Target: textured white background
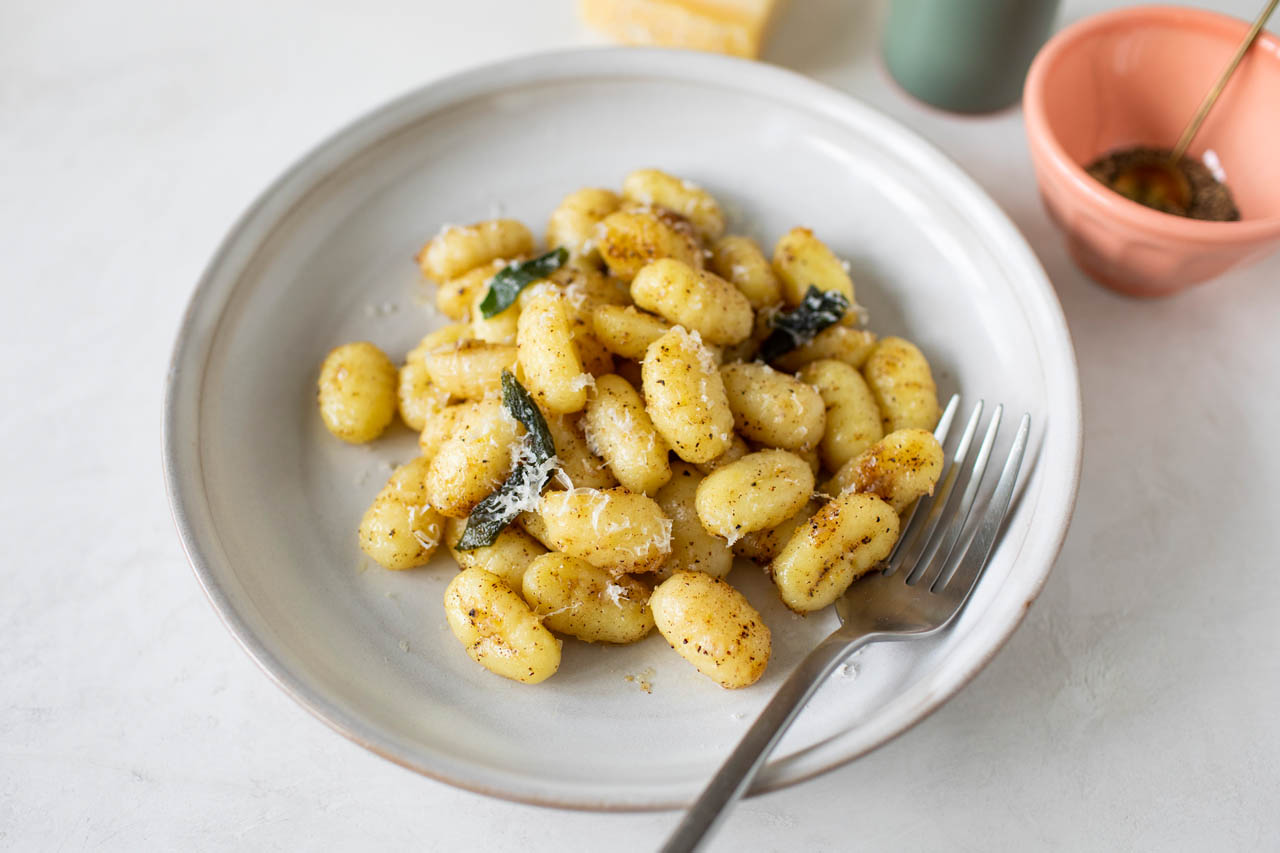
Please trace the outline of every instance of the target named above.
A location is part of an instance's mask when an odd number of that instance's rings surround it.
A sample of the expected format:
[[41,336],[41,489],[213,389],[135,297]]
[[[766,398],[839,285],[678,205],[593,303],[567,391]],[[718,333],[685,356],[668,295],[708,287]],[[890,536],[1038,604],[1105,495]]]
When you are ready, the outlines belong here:
[[[398,768],[337,736],[270,684],[218,623],[184,561],[167,512],[160,474],[159,427],[163,378],[178,319],[201,268],[233,220],[267,182],[318,139],[379,102],[454,69],[510,55],[598,41],[577,23],[569,0],[536,3],[469,0],[224,0],[220,2],[0,1],[0,283],[9,309],[0,314],[0,502],[0,847],[23,850],[420,849],[653,849],[676,815],[594,815],[522,807],[458,791]],[[766,58],[839,86],[905,122],[957,159],[1003,205],[1034,245],[1060,292],[1079,354],[1086,410],[1086,457],[1076,519],[1049,586],[1013,640],[977,680],[927,722],[875,754],[805,785],[742,804],[713,850],[1275,850],[1280,842],[1280,587],[1279,458],[1280,256],[1169,301],[1137,303],[1100,289],[1074,270],[1037,200],[1017,109],[984,118],[951,118],[906,99],[884,75],[875,44],[883,7],[840,0],[793,0]],[[1063,22],[1111,4],[1066,2]],[[1247,18],[1255,1],[1215,3]]]

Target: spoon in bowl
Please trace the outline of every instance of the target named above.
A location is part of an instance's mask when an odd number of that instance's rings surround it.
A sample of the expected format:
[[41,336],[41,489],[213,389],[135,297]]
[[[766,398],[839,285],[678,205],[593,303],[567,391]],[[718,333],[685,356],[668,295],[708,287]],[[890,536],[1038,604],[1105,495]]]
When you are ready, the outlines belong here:
[[1146,206],[1184,216],[1192,204],[1192,187],[1180,163],[1187,149],[1241,61],[1276,8],[1280,0],[1270,0],[1254,22],[1227,65],[1203,100],[1167,158],[1158,156],[1140,158],[1121,169],[1108,183],[1112,189],[1130,199]]

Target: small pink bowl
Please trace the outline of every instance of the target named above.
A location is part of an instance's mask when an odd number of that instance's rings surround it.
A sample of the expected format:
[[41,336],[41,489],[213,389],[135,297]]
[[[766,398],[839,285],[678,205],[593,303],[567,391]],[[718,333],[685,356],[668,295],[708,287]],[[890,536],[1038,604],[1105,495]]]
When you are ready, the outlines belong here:
[[1110,151],[1142,144],[1170,148],[1248,29],[1247,23],[1212,12],[1177,7],[1145,6],[1095,15],[1062,30],[1042,48],[1029,71],[1023,98],[1028,139],[1041,194],[1050,216],[1064,229],[1073,258],[1092,277],[1111,288],[1136,296],[1165,296],[1266,256],[1280,241],[1280,42],[1264,30],[1241,64],[1194,141],[1188,155],[1220,167],[1240,209],[1242,221],[1222,223],[1198,221],[1156,212],[1118,195],[1090,177],[1082,167]]

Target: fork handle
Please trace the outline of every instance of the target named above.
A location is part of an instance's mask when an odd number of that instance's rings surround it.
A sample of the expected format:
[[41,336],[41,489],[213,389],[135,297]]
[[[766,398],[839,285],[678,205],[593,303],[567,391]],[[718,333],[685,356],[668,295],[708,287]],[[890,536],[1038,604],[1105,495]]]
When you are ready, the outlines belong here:
[[743,795],[773,749],[809,699],[842,662],[872,638],[870,634],[852,640],[838,632],[829,637],[811,651],[784,682],[704,789],[661,849],[662,853],[688,853],[697,849],[727,815],[731,807]]

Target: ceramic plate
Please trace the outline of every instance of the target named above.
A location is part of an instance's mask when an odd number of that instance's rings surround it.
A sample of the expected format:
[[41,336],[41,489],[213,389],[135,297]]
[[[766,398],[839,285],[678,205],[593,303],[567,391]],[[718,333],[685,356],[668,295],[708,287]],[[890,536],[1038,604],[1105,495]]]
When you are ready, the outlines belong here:
[[687,803],[792,667],[836,622],[830,611],[802,619],[783,610],[760,569],[739,564],[731,578],[762,611],[774,634],[774,655],[764,678],[751,688],[727,692],[693,670],[655,634],[638,645],[610,649],[566,641],[560,673],[538,687],[507,682],[472,663],[446,627],[440,599],[455,567],[446,554],[424,569],[390,573],[368,563],[356,548],[355,525],[392,466],[414,456],[416,438],[403,426],[371,446],[346,446],[325,433],[313,403],[318,366],[330,347],[352,340],[374,340],[396,359],[440,323],[412,257],[441,224],[513,215],[539,230],[562,195],[585,185],[614,186],[633,168],[655,166],[694,180],[721,198],[737,230],[768,245],[794,224],[810,225],[849,263],[875,331],[911,337],[930,358],[943,396],[957,391],[1032,413],[1035,464],[981,586],[955,629],[935,640],[870,647],[820,691],[759,777],[756,792],[794,783],[867,752],[918,722],[966,683],[1009,637],[1046,578],[1068,525],[1080,464],[1080,409],[1075,361],[1059,304],[1033,253],[999,208],[953,164],[902,127],[841,93],[775,67],[693,53],[611,49],[548,54],[485,67],[433,83],[361,119],[307,155],[264,193],[230,233],[195,292],[173,355],[165,417],[165,468],[175,517],[186,551],[215,609],[247,651],[282,688],[336,730],[398,763],[465,788],[517,800],[580,808],[657,808]]

